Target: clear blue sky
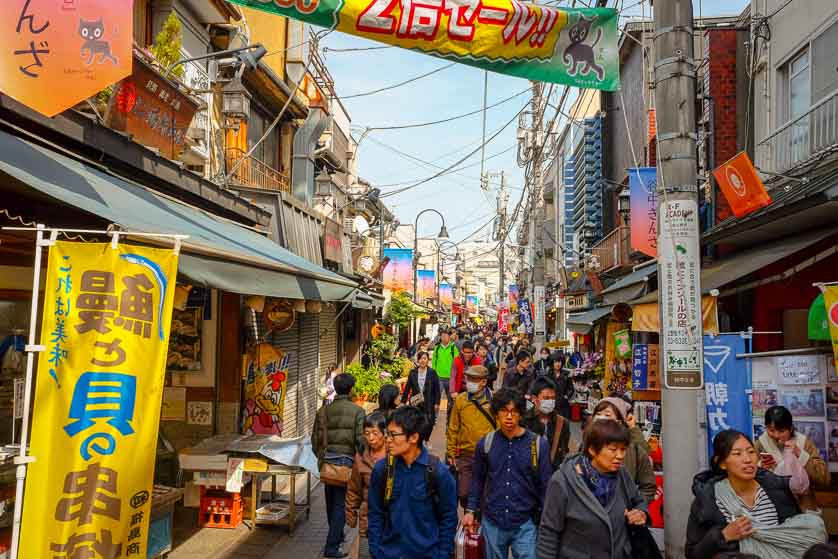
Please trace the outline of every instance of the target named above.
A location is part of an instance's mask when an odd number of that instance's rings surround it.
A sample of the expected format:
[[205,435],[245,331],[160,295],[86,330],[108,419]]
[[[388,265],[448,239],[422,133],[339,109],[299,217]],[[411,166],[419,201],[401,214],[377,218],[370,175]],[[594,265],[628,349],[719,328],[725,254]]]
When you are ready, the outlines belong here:
[[[359,174],[386,192],[398,187],[383,186],[395,183],[407,183],[434,175],[440,168],[421,163],[410,157],[421,159],[445,168],[480,145],[482,134],[482,117],[480,113],[451,123],[405,130],[375,131],[363,140],[359,152]],[[481,109],[483,99],[483,71],[463,65],[457,65],[396,89],[343,101],[355,126],[388,126],[432,121]],[[472,166],[455,175],[446,175],[404,193],[386,199],[403,223],[412,223],[418,212],[425,208],[435,208],[444,215],[453,240],[461,240],[488,221],[495,210],[496,185],[492,184],[489,193],[481,190],[479,182],[480,156],[479,152],[462,164]],[[342,97],[375,90],[410,79],[446,65],[447,61],[397,48],[354,52],[326,52],[326,61],[334,79],[338,95]],[[521,195],[523,172],[517,165],[515,152],[517,121],[513,123],[486,146],[486,158],[504,152],[486,161],[486,170],[505,171],[508,178],[511,211]],[[491,136],[517,113],[531,97],[528,92],[487,112],[487,135]],[[489,105],[530,87],[527,80],[489,73]],[[738,15],[750,0],[693,0],[695,15]],[[335,32],[324,39],[323,45],[328,49],[367,48],[382,44]],[[420,235],[434,235],[439,229],[439,217],[428,212],[421,217]],[[627,8],[625,15],[640,15],[641,7],[636,0],[615,0]],[[554,100],[563,89],[555,86]],[[649,4],[645,2],[643,7],[649,15]],[[489,225],[478,237],[491,230]]]

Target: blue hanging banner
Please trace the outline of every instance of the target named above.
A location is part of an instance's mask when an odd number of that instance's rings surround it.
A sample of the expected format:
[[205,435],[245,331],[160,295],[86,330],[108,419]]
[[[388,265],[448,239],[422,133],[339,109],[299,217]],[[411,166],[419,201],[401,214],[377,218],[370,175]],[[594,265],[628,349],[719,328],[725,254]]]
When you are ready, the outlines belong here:
[[522,325],[525,327],[525,331],[528,335],[533,333],[533,327],[532,316],[530,310],[530,305],[528,299],[520,299],[518,304],[519,308],[520,316]]
[[712,441],[716,434],[725,429],[736,429],[752,437],[753,424],[751,401],[751,373],[746,359],[735,356],[746,352],[745,340],[738,334],[725,334],[718,336],[704,335],[704,380],[705,384],[709,453],[712,457]]
[[649,388],[648,383],[649,349],[647,344],[635,344],[633,348],[632,388],[634,390],[646,390]]

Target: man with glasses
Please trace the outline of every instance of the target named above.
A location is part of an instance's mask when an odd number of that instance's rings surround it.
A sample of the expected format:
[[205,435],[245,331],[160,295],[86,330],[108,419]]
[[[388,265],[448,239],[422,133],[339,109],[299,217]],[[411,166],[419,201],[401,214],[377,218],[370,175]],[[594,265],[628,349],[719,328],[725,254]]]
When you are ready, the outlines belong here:
[[478,516],[482,525],[487,559],[507,559],[511,550],[513,559],[535,559],[537,529],[547,487],[553,472],[546,439],[519,425],[526,408],[526,401],[520,392],[509,389],[501,389],[492,397],[491,408],[496,417],[499,428],[483,437],[477,446],[467,508],[462,521],[467,530],[477,530]]
[[478,365],[465,370],[466,392],[458,395],[452,408],[447,433],[447,461],[457,469],[458,479],[457,491],[461,506],[466,507],[470,485],[474,453],[478,440],[496,427],[495,419],[491,411],[491,392],[487,385],[489,373],[485,367]]
[[425,414],[413,407],[401,407],[395,411],[385,433],[388,457],[376,463],[371,474],[368,498],[368,537],[371,556],[377,559],[449,559],[453,552],[455,534],[458,520],[455,481],[448,469],[437,457],[430,454],[423,443],[427,438],[431,429]]

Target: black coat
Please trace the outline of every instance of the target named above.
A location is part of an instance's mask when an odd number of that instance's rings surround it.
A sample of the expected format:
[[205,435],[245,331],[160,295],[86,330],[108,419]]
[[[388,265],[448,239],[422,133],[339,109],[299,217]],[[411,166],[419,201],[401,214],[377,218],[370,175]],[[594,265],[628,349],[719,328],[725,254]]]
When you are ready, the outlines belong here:
[[[708,559],[724,552],[739,552],[739,542],[726,542],[722,533],[728,522],[716,504],[715,498],[714,485],[724,478],[707,470],[695,476],[692,489],[695,496],[690,512],[687,529],[686,552],[687,559]],[[788,478],[782,477],[760,468],[755,478],[775,506],[780,524],[801,512],[794,495],[790,491]]]
[[424,387],[419,388],[418,368],[415,368],[409,373],[402,399],[405,404],[409,404],[410,398],[415,395],[421,392],[424,397],[424,401],[423,408],[426,414],[433,415],[436,406],[440,404],[441,395],[439,378],[434,369],[428,366]]
[[556,407],[558,412],[566,418],[570,418],[570,399],[573,397],[575,390],[572,380],[569,375],[563,373],[558,376],[554,376],[553,379],[556,385]]

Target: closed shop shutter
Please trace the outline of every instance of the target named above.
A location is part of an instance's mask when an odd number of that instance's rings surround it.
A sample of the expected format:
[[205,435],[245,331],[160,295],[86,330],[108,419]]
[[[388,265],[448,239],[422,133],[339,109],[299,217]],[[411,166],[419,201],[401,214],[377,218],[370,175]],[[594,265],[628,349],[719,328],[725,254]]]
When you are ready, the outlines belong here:
[[325,305],[323,311],[319,315],[319,330],[321,334],[319,342],[319,352],[320,356],[319,369],[320,378],[324,380],[326,371],[330,364],[338,362],[338,332],[340,324],[336,323],[335,318],[338,312],[333,308],[325,308]]
[[286,436],[298,436],[311,433],[317,408],[318,395],[317,390],[318,360],[319,356],[318,343],[320,321],[318,314],[307,313],[298,315],[300,330],[299,366],[296,386],[297,410],[294,430]]
[[299,376],[300,361],[299,357],[300,323],[299,316],[293,326],[284,332],[268,334],[266,341],[276,348],[283,351],[289,355],[289,366],[283,415],[283,424],[282,437],[295,436],[297,411],[298,407],[297,400],[297,388]]

